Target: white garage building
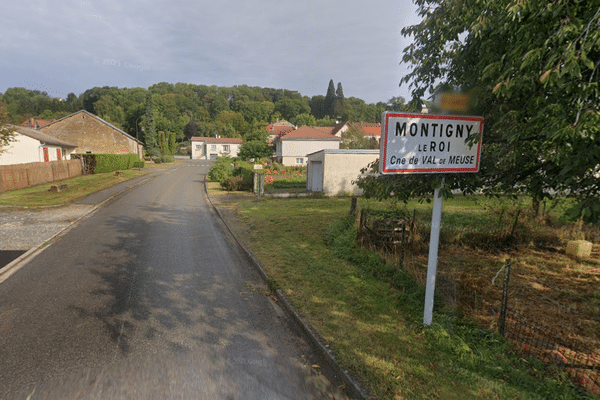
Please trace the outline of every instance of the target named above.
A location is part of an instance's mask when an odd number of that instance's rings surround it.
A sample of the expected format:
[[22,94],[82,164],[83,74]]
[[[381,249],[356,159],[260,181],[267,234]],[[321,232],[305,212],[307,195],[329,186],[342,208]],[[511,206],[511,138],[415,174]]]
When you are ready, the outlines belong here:
[[338,149],[324,149],[308,155],[307,170],[307,190],[311,192],[321,192],[327,196],[346,195],[361,195],[363,191],[353,183],[361,174],[361,169],[366,167],[372,162],[379,158],[380,150]]

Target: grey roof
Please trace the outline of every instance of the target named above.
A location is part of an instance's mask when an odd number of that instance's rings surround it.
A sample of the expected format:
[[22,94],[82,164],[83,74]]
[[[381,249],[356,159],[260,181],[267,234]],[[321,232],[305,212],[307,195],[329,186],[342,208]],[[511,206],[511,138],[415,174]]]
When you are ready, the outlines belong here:
[[59,119],[51,122],[38,128],[38,129],[42,129],[58,122],[64,120],[73,116],[79,113],[84,113],[89,116],[94,118],[99,121],[107,125],[124,135],[140,144],[144,143],[132,136],[120,129],[99,117],[85,110],[81,110],[76,112]]
[[29,137],[39,141],[44,144],[47,144],[73,148],[77,147],[76,145],[69,143],[54,137],[33,129],[19,126],[15,125],[8,125],[7,128],[13,131],[18,133]]

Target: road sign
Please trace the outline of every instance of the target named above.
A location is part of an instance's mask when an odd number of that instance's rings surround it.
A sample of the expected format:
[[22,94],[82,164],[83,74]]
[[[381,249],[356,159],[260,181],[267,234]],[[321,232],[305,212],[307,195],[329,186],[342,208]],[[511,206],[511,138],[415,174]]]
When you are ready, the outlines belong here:
[[468,94],[450,93],[441,93],[439,96],[439,107],[444,110],[452,111],[457,112],[464,112],[468,111],[469,107],[470,98]]
[[[442,173],[478,172],[479,168],[483,127],[483,117],[469,116],[437,115],[413,113],[391,112],[384,112],[382,116],[382,133],[380,143],[380,163],[379,172],[383,174]],[[478,135],[478,141],[470,146],[467,141],[474,135]]]

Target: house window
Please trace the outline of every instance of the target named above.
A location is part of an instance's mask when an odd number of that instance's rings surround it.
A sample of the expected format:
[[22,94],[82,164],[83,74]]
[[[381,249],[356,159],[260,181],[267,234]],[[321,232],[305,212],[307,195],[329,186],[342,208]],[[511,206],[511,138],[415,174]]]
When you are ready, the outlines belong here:
[[211,146],[211,150],[216,150],[217,147],[216,144],[212,144]]
[[199,150],[201,150],[202,149],[202,145],[196,145],[196,149]]
[[304,164],[304,159],[302,158],[296,158],[296,164]]
[[228,145],[223,145],[223,152],[230,152],[230,146]]

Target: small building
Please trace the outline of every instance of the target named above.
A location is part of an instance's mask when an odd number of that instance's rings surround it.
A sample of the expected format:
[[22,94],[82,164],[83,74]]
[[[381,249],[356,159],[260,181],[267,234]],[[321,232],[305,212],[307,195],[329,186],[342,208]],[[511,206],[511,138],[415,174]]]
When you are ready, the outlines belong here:
[[307,164],[307,158],[308,154],[325,149],[339,149],[340,142],[340,138],[333,135],[308,126],[301,126],[301,127],[286,134],[278,137],[274,141],[275,145],[276,161],[285,166],[303,166]]
[[191,147],[191,159],[209,159],[213,160],[222,157],[236,157],[240,149],[244,139],[238,138],[226,138],[204,137],[193,137],[190,139]]
[[40,127],[39,131],[56,138],[76,145],[75,153],[116,154],[126,154],[133,153],[143,157],[143,143],[130,135],[99,117],[85,110],[81,110],[77,112],[55,121]]
[[353,183],[361,174],[361,169],[365,168],[371,163],[378,159],[380,154],[380,150],[348,149],[324,149],[308,155],[307,174],[307,190],[310,192],[321,192],[326,196],[349,195],[362,195],[362,190]]
[[69,160],[76,147],[75,145],[33,129],[20,126],[10,125],[6,127],[13,132],[13,141],[0,152],[0,165],[9,165],[66,160]]

